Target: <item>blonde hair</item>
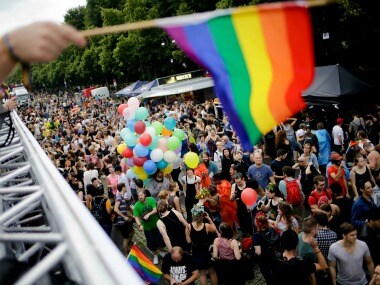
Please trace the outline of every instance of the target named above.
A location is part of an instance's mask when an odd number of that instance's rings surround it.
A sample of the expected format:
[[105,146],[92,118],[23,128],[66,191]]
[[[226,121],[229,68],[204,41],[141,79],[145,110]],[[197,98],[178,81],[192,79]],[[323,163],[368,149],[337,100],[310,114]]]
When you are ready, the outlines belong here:
[[169,195],[169,194],[168,190],[161,190],[158,195],[158,197],[161,201],[161,199],[166,199]]

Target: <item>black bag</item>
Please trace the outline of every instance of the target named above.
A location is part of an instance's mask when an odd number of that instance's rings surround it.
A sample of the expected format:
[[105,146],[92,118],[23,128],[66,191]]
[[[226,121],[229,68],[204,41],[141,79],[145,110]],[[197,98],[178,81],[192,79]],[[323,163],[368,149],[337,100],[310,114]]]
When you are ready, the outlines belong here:
[[280,242],[280,237],[276,230],[272,228],[269,228],[265,233],[261,233],[263,238],[261,246],[261,250],[263,257],[271,257],[275,256],[275,254],[281,251]]

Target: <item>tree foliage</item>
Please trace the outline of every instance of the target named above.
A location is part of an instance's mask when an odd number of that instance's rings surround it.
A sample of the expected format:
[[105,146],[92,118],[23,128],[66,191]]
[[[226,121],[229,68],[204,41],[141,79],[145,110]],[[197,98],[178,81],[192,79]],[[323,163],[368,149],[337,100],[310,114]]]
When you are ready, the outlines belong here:
[[[147,29],[103,36],[90,37],[86,49],[81,49],[71,45],[56,61],[46,64],[32,66],[34,88],[63,88],[65,80],[68,86],[88,86],[94,84],[102,85],[111,83],[113,79],[117,79],[120,86],[140,79],[149,80],[175,73],[179,73],[199,68],[196,64],[191,61],[161,29]],[[365,68],[378,69],[380,60],[378,55],[379,45],[375,39],[379,38],[380,28],[380,23],[377,19],[379,1],[351,0],[342,0],[337,4],[310,9],[313,27],[316,65],[334,64],[338,63],[352,69]],[[81,30],[96,27],[116,25],[128,22],[133,22],[233,7],[275,1],[269,0],[210,0],[206,1],[192,0],[118,0],[87,0],[86,7],[79,7],[68,10],[64,18],[65,22]],[[20,82],[19,70],[9,78],[9,82]],[[329,32],[329,39],[323,39],[322,34]]]

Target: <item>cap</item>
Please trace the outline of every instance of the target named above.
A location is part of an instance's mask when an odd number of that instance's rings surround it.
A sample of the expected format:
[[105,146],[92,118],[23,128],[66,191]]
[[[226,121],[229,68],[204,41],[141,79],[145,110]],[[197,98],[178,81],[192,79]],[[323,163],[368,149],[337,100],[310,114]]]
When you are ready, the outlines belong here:
[[342,156],[337,153],[332,153],[330,157],[331,160],[342,160]]
[[336,124],[342,124],[343,123],[343,119],[342,118],[338,118],[336,122],[338,123]]
[[298,129],[296,132],[297,137],[301,137],[305,135],[306,133],[306,131],[302,129]]

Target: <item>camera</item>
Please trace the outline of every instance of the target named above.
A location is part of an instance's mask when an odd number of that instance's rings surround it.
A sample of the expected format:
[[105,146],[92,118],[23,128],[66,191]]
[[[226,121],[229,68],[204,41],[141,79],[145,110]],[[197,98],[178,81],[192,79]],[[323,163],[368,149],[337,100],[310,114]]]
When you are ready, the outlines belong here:
[[260,201],[259,202],[257,206],[259,208],[263,206],[264,202],[262,200]]

